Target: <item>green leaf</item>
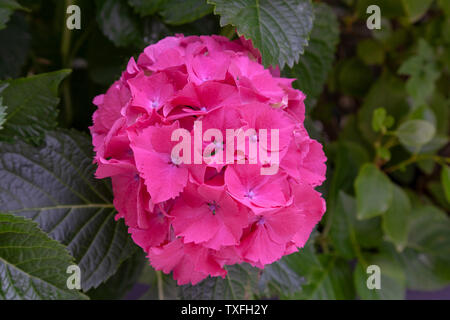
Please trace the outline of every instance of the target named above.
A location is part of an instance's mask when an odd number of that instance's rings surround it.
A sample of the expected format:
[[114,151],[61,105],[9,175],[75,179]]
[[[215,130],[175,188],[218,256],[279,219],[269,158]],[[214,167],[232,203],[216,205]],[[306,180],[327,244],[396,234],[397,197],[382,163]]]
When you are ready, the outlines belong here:
[[445,196],[448,202],[450,203],[450,167],[448,166],[443,166],[441,173],[441,180]]
[[66,272],[67,267],[74,264],[73,258],[69,254],[64,246],[52,239],[38,228],[36,223],[28,219],[7,214],[0,213],[0,299],[8,300],[65,299],[82,299],[87,298],[75,290],[68,289],[67,280],[69,276]]
[[406,94],[403,81],[388,72],[384,72],[373,85],[364,100],[362,107],[358,113],[358,126],[365,139],[371,142],[375,141],[377,135],[369,124],[371,123],[374,110],[381,107],[386,108],[387,113],[393,117],[398,124],[400,120],[409,111],[409,107],[406,101]]
[[380,131],[385,127],[384,124],[387,114],[385,109],[383,108],[378,108],[374,110],[372,120],[372,127],[375,132],[379,132]]
[[389,208],[382,217],[383,221],[382,225],[384,232],[389,239],[395,244],[398,251],[402,251],[407,242],[408,238],[409,225],[409,221],[411,209],[411,204],[409,199],[406,193],[398,186],[394,185],[393,190],[393,200]]
[[[386,253],[382,252],[375,255],[370,256],[366,258],[367,265],[363,265],[360,261],[357,265],[354,272],[354,281],[357,293],[360,298],[364,300],[399,300],[405,298],[406,286],[406,281],[404,271],[401,264]],[[367,283],[370,276],[375,273],[367,272],[367,267],[370,265],[378,266],[380,271],[380,289],[372,288],[374,289],[369,289]]]
[[369,155],[367,151],[357,143],[351,142],[346,140],[342,140],[337,144],[338,151],[335,159],[336,163],[330,186],[329,199],[334,199],[337,197],[340,190],[349,193],[353,193],[353,182],[357,176],[360,168],[363,164],[369,161]]
[[404,8],[404,10],[410,21],[411,22],[415,22],[417,21],[427,12],[433,1],[434,0],[401,0],[401,2]]
[[312,106],[322,91],[324,85],[333,62],[339,38],[339,26],[337,18],[332,9],[327,4],[315,4],[314,7],[315,18],[308,46],[305,49],[303,56],[300,57],[299,62],[295,64],[293,68],[285,68],[283,71],[284,76],[298,79],[294,83],[295,87],[301,90],[306,94],[308,106]]
[[209,5],[205,0],[165,0],[162,4],[160,9],[160,13],[165,23],[173,25],[179,25],[187,23],[192,22],[204,16],[213,12],[213,6]]
[[371,68],[362,63],[359,59],[355,58],[349,58],[351,59],[341,60],[337,68],[337,77],[339,88],[342,93],[346,95],[358,97],[363,97],[370,87],[373,81],[372,71]]
[[392,184],[388,177],[377,168],[374,164],[368,163],[362,167],[355,181],[355,190],[357,202],[357,208],[358,210],[357,215],[358,219],[366,219],[381,215],[389,209],[393,197]]
[[139,283],[144,284],[149,286],[149,289],[138,299],[143,300],[160,300],[158,289],[158,277],[157,272],[159,272],[160,279],[162,287],[162,292],[164,300],[175,300],[180,299],[181,286],[178,286],[176,281],[173,278],[171,274],[165,274],[160,271],[155,271],[148,263],[144,268],[138,281]]
[[161,5],[164,1],[165,0],[128,0],[129,5],[133,7],[136,13],[140,14],[142,16],[140,17],[148,16],[154,14],[160,9]]
[[18,141],[14,144],[0,143],[0,208],[7,213],[24,216],[38,222],[42,230],[66,246],[74,257],[82,272],[81,284],[84,291],[99,285],[116,272],[121,262],[133,253],[133,244],[123,223],[114,221],[115,210],[111,202],[112,196],[109,185],[104,181],[94,179],[94,168],[90,140],[75,132],[51,132],[45,136],[45,146],[37,148]]
[[438,290],[450,284],[450,220],[446,214],[435,207],[431,206],[422,206],[413,209],[410,229],[407,247],[398,257],[405,269],[408,288],[415,290]]
[[362,247],[373,248],[378,246],[381,242],[381,229],[378,217],[370,219],[359,220],[355,217],[357,212],[355,199],[341,191],[339,194],[336,205],[329,210],[329,216],[332,216],[330,234],[331,243],[338,254],[348,259],[355,258]]
[[10,141],[15,137],[19,137],[23,138],[27,141],[36,143],[40,142],[46,130],[50,130],[55,128],[57,124],[56,119],[58,113],[56,107],[59,102],[58,93],[58,88],[61,81],[70,74],[70,70],[62,70],[55,72],[49,73],[2,82],[0,82],[0,87],[4,84],[9,84],[7,88],[3,90],[1,94],[3,98],[3,103],[8,106],[8,113],[6,120],[5,128],[0,133],[0,140],[5,140]]
[[448,18],[449,16],[450,18],[450,2],[446,0],[438,0],[438,3],[439,5],[442,9]]
[[137,46],[141,43],[140,40],[141,39],[139,30],[137,24],[137,20],[132,11],[125,0],[96,0],[97,10],[97,20],[101,30],[116,46]]
[[228,24],[236,26],[238,34],[252,40],[253,44],[261,53],[262,57],[262,61],[265,66],[271,66],[279,65],[281,69],[286,63],[290,68],[296,63],[308,44],[308,37],[313,25],[313,8],[309,0],[208,0],[208,3],[215,5],[214,13],[221,16],[220,21],[222,27]]
[[15,78],[19,76],[23,67],[27,60],[31,43],[31,37],[28,30],[28,25],[26,19],[21,15],[14,15],[11,20],[6,29],[0,31],[0,43],[5,43],[9,44],[0,46],[0,79]]
[[137,281],[145,265],[148,261],[145,257],[144,253],[140,248],[136,248],[130,258],[121,263],[116,273],[112,276],[104,283],[97,288],[90,290],[87,294],[92,300],[116,300],[123,299],[132,288]]
[[408,93],[414,100],[416,106],[426,103],[428,98],[432,95],[435,89],[435,81],[439,78],[441,71],[435,60],[434,49],[423,39],[419,39],[417,54],[405,61],[399,68],[398,73],[404,75],[409,75],[410,77],[407,82],[406,87]]
[[275,296],[285,298],[290,298],[294,293],[302,291],[302,286],[304,279],[288,266],[286,262],[286,257],[281,260],[273,263],[265,267],[262,274],[259,285],[260,289],[264,296],[271,297]]
[[352,278],[350,266],[345,260],[340,259],[335,256],[325,255],[319,255],[315,252],[311,240],[307,245],[297,253],[292,254],[286,257],[286,262],[291,269],[296,271],[301,276],[305,278],[305,282],[302,287],[303,291],[295,296],[299,299],[304,299],[323,300],[321,299],[333,300],[354,299],[354,288],[352,284]]
[[416,147],[420,147],[431,141],[435,134],[435,128],[430,122],[423,120],[410,120],[401,124],[397,129],[395,133],[398,138],[403,145],[407,146]]
[[357,50],[357,55],[365,64],[370,65],[379,65],[383,63],[385,58],[385,54],[384,49],[381,43],[375,40],[371,39],[366,39],[358,43]]
[[238,264],[227,267],[228,273],[224,280],[220,277],[208,278],[194,286],[190,285],[185,285],[181,287],[180,299],[189,300],[221,300],[252,299],[257,288],[258,278],[258,269],[254,268],[247,264]]
[[5,85],[0,85],[0,130],[4,129],[3,128],[4,123],[5,125],[7,113],[6,112],[7,106],[3,105],[3,98],[1,95],[2,91],[9,85],[7,84],[3,84]]
[[25,8],[20,5],[17,1],[13,0],[0,0],[0,30],[4,29],[14,11],[17,10],[24,10]]

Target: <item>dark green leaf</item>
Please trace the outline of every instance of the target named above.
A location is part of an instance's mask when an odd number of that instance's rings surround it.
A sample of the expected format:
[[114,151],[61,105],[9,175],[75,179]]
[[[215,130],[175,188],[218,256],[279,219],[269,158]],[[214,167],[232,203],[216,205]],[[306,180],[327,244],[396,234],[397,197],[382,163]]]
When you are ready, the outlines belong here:
[[302,289],[302,285],[304,281],[298,274],[287,265],[285,258],[265,267],[262,274],[259,285],[262,292],[264,296],[270,297],[274,296],[279,297],[288,298],[297,292],[300,292]]
[[12,138],[17,136],[23,138],[28,141],[39,142],[43,136],[44,131],[53,129],[57,126],[56,119],[58,113],[56,107],[59,102],[58,93],[58,88],[61,81],[70,74],[70,70],[62,70],[60,71],[7,81],[0,83],[0,86],[6,83],[10,85],[1,93],[3,98],[3,102],[8,108],[5,127],[0,133],[0,140],[12,140]]
[[339,194],[336,205],[329,210],[329,216],[332,216],[330,235],[332,245],[338,254],[348,259],[356,257],[361,248],[373,248],[378,246],[381,242],[381,238],[382,234],[379,219],[378,217],[370,219],[360,220],[356,218],[357,209],[356,208],[356,202],[354,198],[349,196],[341,191]]
[[[382,252],[382,253],[367,257],[366,260],[367,266],[359,262],[356,267],[354,273],[354,281],[357,293],[360,298],[366,300],[396,300],[405,299],[406,283],[404,271],[400,263],[387,254]],[[375,288],[369,289],[367,281],[371,275],[375,275],[371,272],[367,273],[367,268],[370,264],[379,267],[380,274],[380,289]]]
[[429,7],[430,7],[433,1],[434,0],[401,0],[405,12],[411,22],[415,22],[419,20],[427,11]]
[[91,299],[100,300],[118,300],[124,298],[127,293],[131,290],[138,279],[144,267],[148,262],[142,250],[136,247],[135,253],[121,264],[115,274],[97,288],[90,290],[87,294]]
[[385,54],[384,49],[381,43],[375,40],[371,39],[367,39],[359,42],[357,48],[357,55],[365,64],[370,65],[379,65],[383,63],[385,58]]
[[309,34],[313,25],[313,9],[309,0],[208,0],[208,3],[215,5],[214,13],[221,16],[220,22],[222,26],[230,24],[236,26],[239,35],[244,35],[246,39],[251,39],[255,47],[259,49],[262,55],[262,61],[265,66],[274,65],[279,65],[281,69],[286,64],[291,67],[298,61],[308,43]]
[[164,21],[168,24],[175,25],[179,25],[187,23],[192,22],[208,14],[212,13],[214,7],[206,3],[206,0],[165,0],[162,4],[160,9],[160,13]]
[[450,203],[450,167],[448,166],[443,166],[441,173],[441,180],[445,196],[448,202]]
[[416,106],[426,103],[428,98],[432,95],[435,89],[435,81],[439,78],[441,71],[435,60],[434,50],[424,39],[420,39],[418,45],[417,54],[405,61],[400,67],[398,73],[411,76],[410,77],[407,82],[406,87],[407,92],[414,100]]
[[339,88],[342,93],[346,95],[358,97],[363,97],[370,87],[373,81],[372,70],[358,59],[356,58],[352,58],[340,61],[337,71],[338,82]]
[[13,0],[0,0],[0,30],[4,29],[9,20],[11,16],[14,12],[15,10],[24,9],[17,1]]
[[19,76],[22,68],[27,60],[31,43],[31,37],[28,31],[28,25],[24,17],[20,15],[14,15],[11,21],[6,29],[0,31],[0,43],[9,45],[4,45],[0,46],[0,79],[14,78]]
[[140,44],[140,39],[139,30],[136,22],[137,20],[133,15],[131,9],[125,0],[96,0],[97,8],[97,20],[100,27],[104,34],[117,46],[136,46]]
[[84,291],[97,286],[114,274],[121,262],[133,253],[134,246],[123,223],[114,221],[115,210],[111,202],[112,196],[108,185],[103,181],[95,180],[90,141],[86,137],[75,132],[53,132],[47,134],[44,147],[36,148],[20,142],[14,144],[0,143],[0,207],[5,212],[30,218],[39,223],[40,227],[52,237],[66,246],[75,258],[82,272],[81,284]]
[[450,284],[450,220],[445,213],[432,206],[423,206],[413,209],[410,229],[407,247],[399,256],[404,268],[406,272],[408,288],[416,290],[438,290]]
[[189,300],[213,300],[217,299],[221,300],[240,299],[252,299],[257,288],[258,278],[258,269],[254,268],[247,264],[237,264],[227,268],[228,272],[227,276],[223,279],[219,277],[207,278],[195,286],[187,285],[181,287],[181,298]]
[[67,299],[82,299],[87,298],[76,290],[70,290],[67,286],[67,280],[69,276],[66,272],[68,267],[74,264],[73,258],[69,254],[65,247],[40,230],[35,222],[21,217],[0,213],[0,299],[8,300]]
[[360,219],[368,219],[382,214],[387,211],[391,204],[393,196],[392,184],[388,177],[378,169],[375,165],[368,163],[362,167],[355,181],[355,190],[357,202],[357,210],[358,208],[357,217]]
[[301,56],[298,63],[292,68],[286,68],[282,71],[286,77],[290,77],[298,79],[294,83],[295,87],[303,91],[307,96],[307,100],[308,106],[313,106],[314,102],[321,93],[328,74],[330,72],[336,49],[339,38],[339,26],[337,18],[332,9],[325,4],[316,4],[314,7],[315,19],[308,46],[305,49],[303,56]]
[[405,116],[409,110],[409,106],[406,102],[406,94],[403,81],[387,72],[386,72],[374,83],[366,97],[365,97],[363,105],[358,114],[358,126],[364,137],[369,141],[375,141],[377,134],[372,129],[370,125],[374,110],[378,108],[385,108],[388,114],[394,117],[396,123],[398,123],[401,118]]
[[302,288],[302,292],[295,296],[300,299],[310,299],[317,300],[328,299],[333,300],[354,299],[354,290],[351,278],[351,273],[350,266],[347,262],[336,257],[325,255],[317,255],[314,251],[311,245],[307,246],[298,253],[290,254],[286,259],[288,265],[291,269],[296,271],[299,275],[305,278],[305,282]]
[[0,85],[0,130],[4,129],[3,128],[4,123],[5,125],[7,113],[6,112],[7,106],[3,105],[3,98],[1,95],[2,91],[9,85],[7,84],[3,84],[5,85]]
[[161,5],[164,1],[165,0],[128,0],[128,3],[134,8],[135,12],[139,13],[142,17],[154,14],[160,9]]
[[409,227],[409,221],[410,217],[411,205],[410,201],[407,195],[400,187],[393,185],[393,200],[389,208],[382,217],[383,221],[383,228],[384,232],[389,239],[396,245],[397,250],[401,251],[405,246],[407,242]]

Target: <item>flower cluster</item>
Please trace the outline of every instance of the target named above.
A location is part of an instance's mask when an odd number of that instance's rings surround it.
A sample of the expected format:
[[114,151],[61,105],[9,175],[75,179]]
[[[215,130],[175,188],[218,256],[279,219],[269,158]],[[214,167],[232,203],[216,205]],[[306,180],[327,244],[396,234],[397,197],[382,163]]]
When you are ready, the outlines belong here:
[[[123,218],[134,241],[145,250],[153,267],[166,273],[172,272],[179,284],[197,283],[208,276],[226,276],[224,266],[245,262],[260,268],[302,248],[325,211],[325,202],[314,188],[324,182],[326,167],[322,146],[310,138],[304,127],[304,93],[291,87],[293,79],[281,78],[277,69],[265,69],[261,64],[260,53],[252,47],[250,42],[242,38],[234,41],[218,36],[177,36],[164,39],[146,48],[137,61],[132,58],[120,79],[113,84],[106,93],[95,98],[94,103],[98,108],[94,114],[91,132],[96,154],[97,178],[111,177],[112,181],[117,218]],[[227,130],[253,130],[254,136],[246,135],[245,143],[237,142],[232,161],[202,161],[198,163],[186,163],[175,157],[173,151],[178,142],[173,140],[173,131],[183,129],[194,137],[195,122],[201,121],[203,131],[213,128],[225,134]],[[277,130],[278,143],[274,148],[269,140],[263,148],[269,154],[277,154],[277,163],[270,163],[270,158],[249,157],[250,144],[261,144],[259,133],[262,129]],[[216,147],[208,156],[217,160],[220,150],[226,150],[234,141],[209,138]],[[200,137],[200,144],[192,146],[192,155],[203,153],[209,144]],[[261,174],[261,168],[275,165],[277,170],[272,174]]]

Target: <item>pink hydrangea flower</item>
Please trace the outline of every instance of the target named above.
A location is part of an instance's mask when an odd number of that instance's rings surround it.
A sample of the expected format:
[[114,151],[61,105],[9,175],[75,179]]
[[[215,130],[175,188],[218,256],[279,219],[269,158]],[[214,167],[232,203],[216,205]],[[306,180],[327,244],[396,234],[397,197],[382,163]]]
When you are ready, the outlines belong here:
[[[94,114],[91,130],[97,167],[96,178],[111,177],[114,195],[114,204],[118,212],[116,219],[123,218],[134,241],[147,253],[151,265],[156,269],[172,274],[179,284],[196,284],[207,277],[226,276],[225,266],[245,262],[261,269],[304,246],[312,230],[325,212],[325,202],[315,188],[325,180],[326,159],[320,144],[310,138],[303,125],[305,94],[292,88],[293,79],[280,78],[279,69],[265,69],[261,64],[261,56],[248,40],[240,39],[232,41],[220,36],[177,36],[164,39],[146,48],[137,61],[131,58],[125,71],[106,93],[95,98],[93,102],[98,108]],[[175,130],[182,130],[194,143],[175,156],[173,151],[178,142],[172,139]],[[229,130],[253,132],[243,139],[229,140],[227,135]],[[216,133],[207,139],[201,137],[198,144],[196,129],[200,121],[204,133],[214,129]],[[181,161],[186,156],[197,157],[206,156],[200,163]],[[268,158],[251,151],[254,146],[277,158]],[[260,137],[263,130],[276,130],[278,135],[267,134],[265,144]],[[274,173],[262,174],[262,169],[275,165]],[[234,147],[229,160],[227,151]]]

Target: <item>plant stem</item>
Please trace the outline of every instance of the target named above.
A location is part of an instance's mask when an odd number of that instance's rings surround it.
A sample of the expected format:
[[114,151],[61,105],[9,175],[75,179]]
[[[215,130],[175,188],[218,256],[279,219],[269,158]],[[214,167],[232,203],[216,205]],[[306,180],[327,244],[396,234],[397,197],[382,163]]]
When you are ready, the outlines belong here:
[[[65,19],[63,19],[62,27],[61,52],[62,68],[70,68],[71,61],[70,58],[71,41],[72,37],[72,31],[67,28]],[[64,121],[66,126],[70,126],[72,122],[73,117],[73,113],[71,100],[70,81],[69,79],[65,79],[62,85],[62,90],[64,105]],[[67,8],[75,3],[75,0],[65,0],[65,8]]]
[[450,162],[450,158],[442,157],[435,155],[429,155],[425,154],[423,155],[413,154],[410,158],[403,161],[397,164],[386,169],[385,170],[386,173],[391,173],[402,168],[406,166],[422,160],[431,159],[438,163],[442,165],[449,164]]
[[157,284],[158,292],[158,299],[160,300],[164,300],[164,290],[163,285],[162,272],[160,271],[156,271]]

